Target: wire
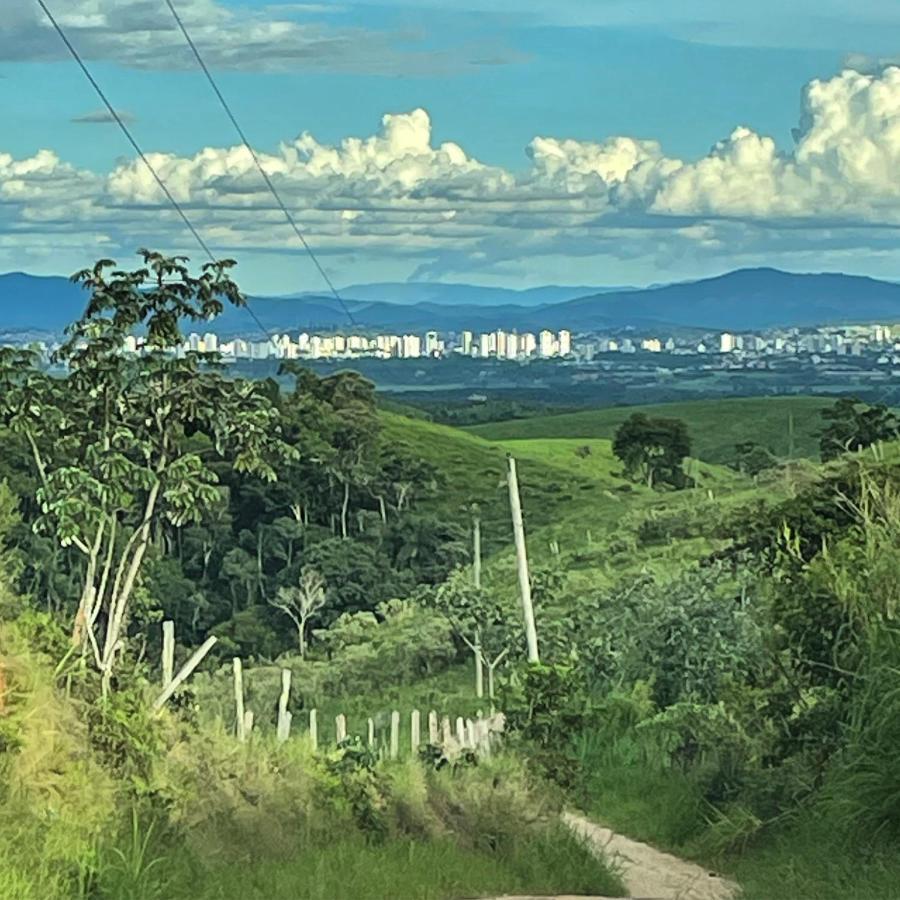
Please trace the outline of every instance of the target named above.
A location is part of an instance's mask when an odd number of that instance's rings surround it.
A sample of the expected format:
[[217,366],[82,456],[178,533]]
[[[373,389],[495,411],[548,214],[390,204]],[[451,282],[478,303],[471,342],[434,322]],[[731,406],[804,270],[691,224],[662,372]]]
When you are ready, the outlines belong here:
[[[107,96],[46,4],[44,0],[37,0],[37,2],[89,82],[153,178],[196,241],[210,260],[216,263],[216,258],[177,200],[176,200],[118,112],[111,103]],[[260,320],[245,297],[245,307],[266,338],[278,349],[273,337]]]
[[287,207],[270,177],[262,165],[258,155],[253,148],[232,109],[224,96],[175,7],[172,0],[164,0],[210,85],[262,177],[280,209],[333,295],[337,300],[351,323],[356,324],[354,317]]

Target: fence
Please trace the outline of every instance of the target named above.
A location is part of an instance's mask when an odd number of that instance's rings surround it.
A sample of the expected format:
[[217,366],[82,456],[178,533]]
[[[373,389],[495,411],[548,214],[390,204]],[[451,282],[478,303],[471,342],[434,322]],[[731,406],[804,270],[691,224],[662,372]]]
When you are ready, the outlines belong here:
[[[428,745],[438,748],[450,758],[467,750],[483,756],[489,755],[504,725],[503,716],[492,711],[487,717],[480,709],[474,717],[454,716],[431,709],[424,716],[418,708],[403,714],[398,710],[351,717],[339,712],[331,721],[323,721],[317,709],[306,710],[303,722],[297,722],[290,709],[292,672],[285,667],[281,672],[281,686],[277,701],[276,740],[282,743],[294,738],[307,740],[315,750],[336,746],[355,738],[380,757],[393,760],[418,757],[423,748]],[[196,652],[178,674],[174,675],[174,625],[168,621],[163,623],[162,689],[153,706],[158,711],[193,671],[215,642],[214,637]],[[253,710],[246,707],[245,700],[243,664],[239,657],[232,660],[236,738],[242,743],[252,739],[256,723]]]

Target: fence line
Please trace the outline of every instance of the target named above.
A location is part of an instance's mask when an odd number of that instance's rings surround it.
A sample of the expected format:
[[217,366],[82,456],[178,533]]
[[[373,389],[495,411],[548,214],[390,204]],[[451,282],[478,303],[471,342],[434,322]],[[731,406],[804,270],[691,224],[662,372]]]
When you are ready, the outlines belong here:
[[[409,740],[406,746],[414,759],[426,744],[441,749],[447,756],[467,750],[489,755],[495,738],[503,731],[505,721],[503,715],[492,712],[487,718],[479,708],[474,719],[461,716],[452,717],[432,709],[427,712],[427,743],[422,740],[422,710],[414,709],[409,712]],[[152,706],[158,712],[193,672],[215,643],[215,637],[211,637],[193,655],[178,673],[174,674],[175,639],[174,624],[168,620],[163,623],[161,670],[163,690]],[[392,709],[388,720],[382,715],[361,717],[365,723],[365,747],[394,761],[401,758],[401,713]],[[232,657],[235,720],[234,735],[239,742],[247,742],[260,723],[246,703],[243,662],[240,657]],[[313,708],[308,711],[308,728],[297,730],[297,736],[307,740],[313,751],[341,745],[351,738],[363,739],[363,735],[349,732],[347,715],[339,712],[334,719],[334,741],[320,742],[318,710]],[[275,731],[276,742],[283,744],[291,740],[293,719],[290,709],[292,674],[290,668],[282,668]]]

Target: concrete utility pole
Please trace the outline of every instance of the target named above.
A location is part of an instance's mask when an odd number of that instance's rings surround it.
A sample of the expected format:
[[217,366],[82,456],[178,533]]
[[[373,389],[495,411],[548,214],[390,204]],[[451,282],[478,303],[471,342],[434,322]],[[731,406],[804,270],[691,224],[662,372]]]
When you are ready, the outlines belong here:
[[[473,582],[476,589],[480,591],[481,587],[481,536],[480,519],[477,513],[473,516]],[[476,697],[480,699],[484,697],[484,683],[481,626],[476,629],[474,645],[476,688]]]
[[523,610],[527,647],[528,662],[539,662],[538,644],[531,591],[524,527],[515,460],[510,453],[508,458],[508,483],[517,560],[518,579]]

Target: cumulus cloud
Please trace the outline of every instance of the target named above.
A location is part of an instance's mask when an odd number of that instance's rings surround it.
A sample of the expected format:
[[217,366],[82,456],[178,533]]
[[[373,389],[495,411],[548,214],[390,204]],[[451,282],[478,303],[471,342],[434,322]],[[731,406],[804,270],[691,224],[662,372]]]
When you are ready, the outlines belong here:
[[[417,35],[339,26],[330,20],[342,9],[326,4],[277,4],[253,11],[247,7],[229,7],[219,0],[175,0],[176,8],[208,64],[215,68],[248,71],[284,71],[308,69],[396,74],[452,73],[480,63],[484,48],[463,46],[453,49],[423,51],[417,47]],[[195,68],[196,63],[167,6],[160,0],[49,0],[48,6],[77,49],[88,59],[109,61],[141,69]],[[11,61],[65,59],[67,52],[37,3],[18,3],[0,19],[0,60]],[[502,47],[495,47],[491,55],[493,62],[516,62],[521,56]]]
[[[765,259],[767,254],[891,253],[900,214],[900,68],[890,67],[874,75],[849,70],[806,86],[794,148],[782,149],[770,138],[741,125],[698,160],[669,158],[658,142],[618,136],[590,143],[540,135],[527,147],[527,165],[517,172],[483,163],[454,142],[434,143],[429,113],[422,109],[384,116],[378,133],[329,146],[306,132],[259,159],[312,242],[323,254],[343,259],[349,254],[406,260],[411,270],[431,277],[506,270],[525,259],[652,258],[663,266],[678,260]],[[0,232],[17,236],[20,247],[72,229],[72,222],[107,245],[129,251],[139,244],[186,249],[187,238],[150,173],[139,160],[125,160],[105,174],[76,169],[47,150],[25,160],[0,154]],[[148,158],[213,248],[230,253],[282,251],[292,246],[290,233],[245,147],[206,148],[192,157],[154,152]]]

